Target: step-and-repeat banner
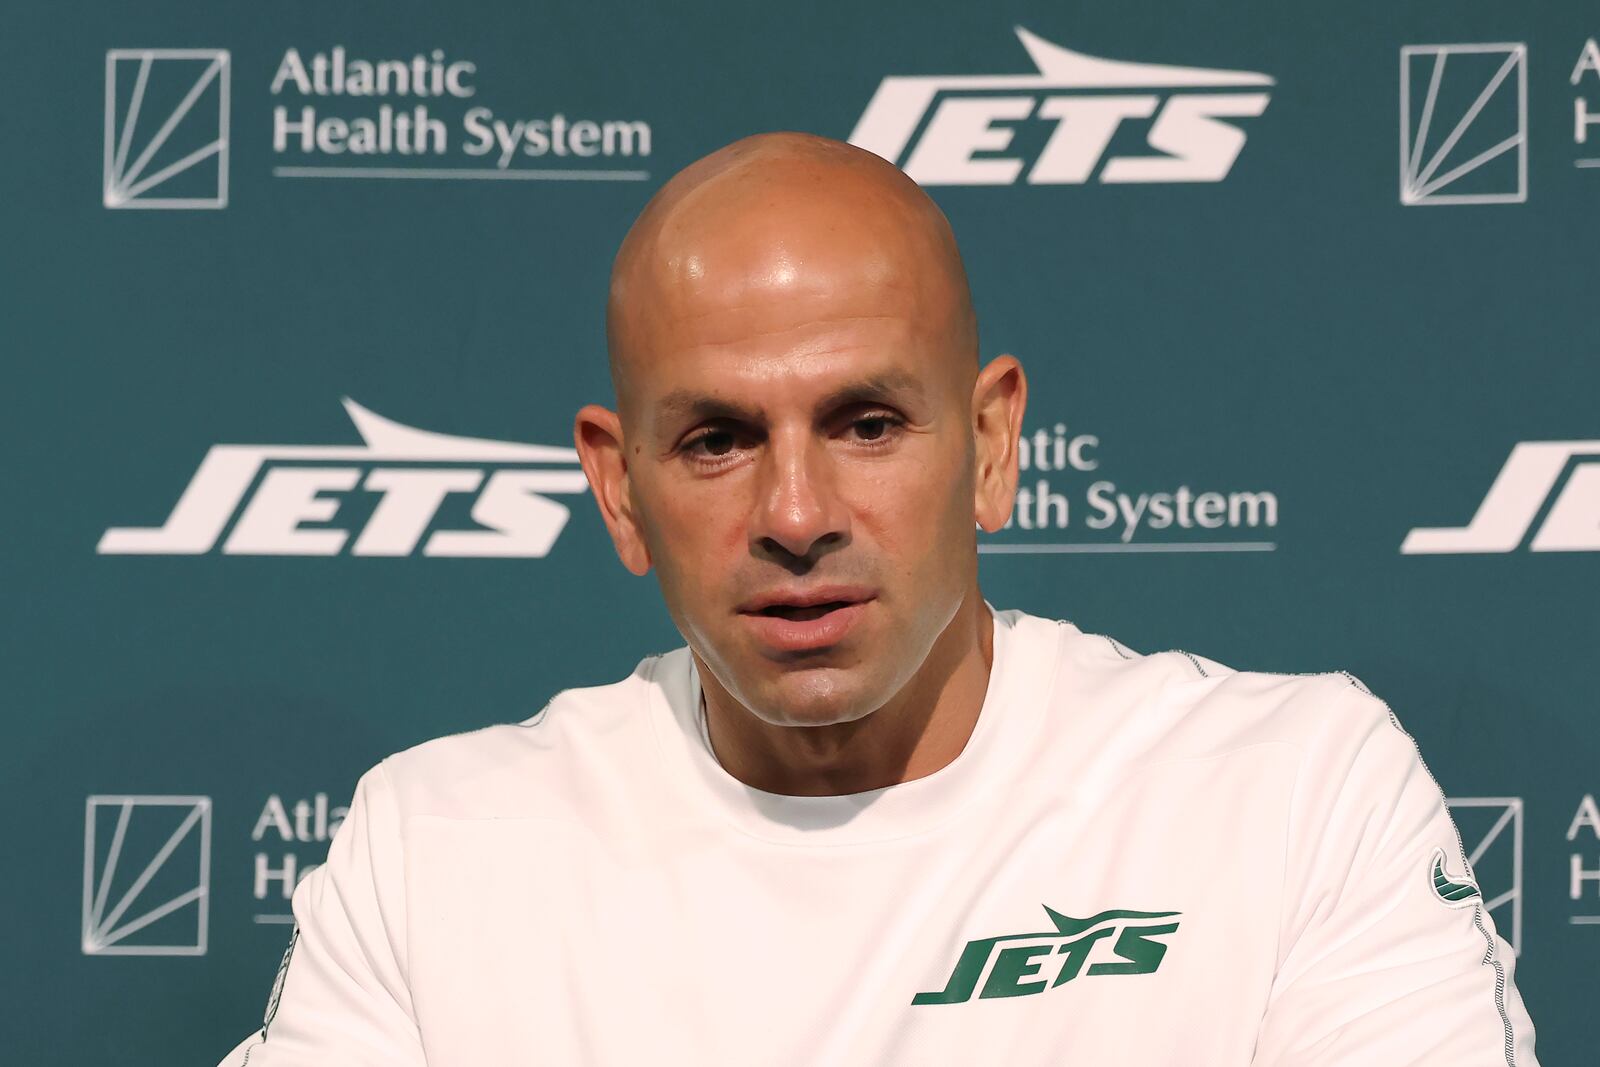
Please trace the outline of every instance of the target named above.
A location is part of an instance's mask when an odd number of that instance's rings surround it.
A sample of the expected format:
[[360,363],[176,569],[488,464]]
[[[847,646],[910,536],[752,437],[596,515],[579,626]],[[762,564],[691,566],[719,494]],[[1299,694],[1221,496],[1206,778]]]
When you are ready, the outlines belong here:
[[1546,1064],[1594,1063],[1600,903],[1600,11],[1591,4],[1190,2],[1145,9],[1107,2],[720,4],[318,2],[73,4],[17,0],[0,37],[5,486],[3,794],[7,824],[4,1060],[16,1063],[209,1064],[257,1025],[288,933],[292,887],[325,856],[361,772],[387,754],[431,737],[531,715],[559,688],[619,679],[641,656],[679,645],[654,586],[618,565],[571,451],[571,416],[583,402],[610,399],[601,315],[611,255],[639,207],[679,166],[752,131],[794,128],[848,139],[899,163],[951,217],[976,290],[984,355],[1015,353],[1032,376],[1021,484],[1012,525],[983,542],[983,589],[994,604],[1072,620],[1145,651],[1184,647],[1243,669],[1353,672],[1394,707],[1447,793],[1496,924],[1511,943]]

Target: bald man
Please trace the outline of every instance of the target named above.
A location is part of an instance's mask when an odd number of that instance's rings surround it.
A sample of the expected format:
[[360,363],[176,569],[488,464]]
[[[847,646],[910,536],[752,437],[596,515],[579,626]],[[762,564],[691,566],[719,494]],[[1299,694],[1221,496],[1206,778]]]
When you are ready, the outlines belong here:
[[1512,981],[1513,954],[1495,932],[1439,790],[1387,707],[1350,676],[1243,673],[1185,651],[1144,655],[1066,622],[991,608],[977,585],[976,528],[1000,529],[1011,510],[1027,381],[1008,355],[980,367],[968,285],[950,228],[933,202],[888,162],[838,142],[789,134],[747,138],[691,165],[659,190],[628,234],[614,264],[607,325],[616,410],[585,406],[574,429],[585,472],[623,565],[639,576],[653,570],[686,648],[648,658],[617,683],[562,692],[528,721],[437,740],[388,758],[364,775],[327,860],[294,891],[295,928],[261,1028],[223,1063],[253,1067],[582,1065],[1289,1064],[1533,1066],[1533,1030]]

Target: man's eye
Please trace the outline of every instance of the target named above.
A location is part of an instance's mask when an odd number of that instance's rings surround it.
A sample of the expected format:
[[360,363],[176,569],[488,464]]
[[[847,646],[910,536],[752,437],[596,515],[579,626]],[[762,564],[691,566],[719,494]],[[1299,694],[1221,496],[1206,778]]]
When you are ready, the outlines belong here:
[[897,424],[897,420],[886,413],[877,413],[853,420],[852,427],[861,441],[876,441],[881,439]]
[[859,420],[857,424],[858,431],[864,439],[873,440],[880,438],[887,431],[887,420],[883,417],[879,416]]
[[710,457],[724,457],[733,450],[737,443],[734,433],[726,430],[713,430],[687,440],[683,448],[690,453]]
[[720,456],[726,454],[732,450],[734,443],[733,434],[726,432],[716,432],[701,436],[698,443],[708,454]]

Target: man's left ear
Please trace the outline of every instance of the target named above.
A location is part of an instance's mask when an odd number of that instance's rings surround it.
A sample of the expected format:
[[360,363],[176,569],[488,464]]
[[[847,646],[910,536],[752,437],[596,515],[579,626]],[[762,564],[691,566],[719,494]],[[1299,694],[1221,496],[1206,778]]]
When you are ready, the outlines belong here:
[[975,459],[975,520],[987,533],[999,530],[1011,516],[1018,479],[1018,445],[1026,403],[1027,389],[1025,374],[1019,360],[1002,353],[980,371],[975,383],[972,404],[972,417],[976,448]]

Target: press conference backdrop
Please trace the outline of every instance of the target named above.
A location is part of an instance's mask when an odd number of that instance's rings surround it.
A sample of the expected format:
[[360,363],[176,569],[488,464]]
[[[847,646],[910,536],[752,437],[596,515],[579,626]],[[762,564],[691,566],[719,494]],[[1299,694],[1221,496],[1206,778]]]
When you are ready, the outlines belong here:
[[1349,669],[1391,704],[1448,794],[1495,923],[1512,944],[1546,1064],[1596,1063],[1600,946],[1600,703],[1595,690],[1600,584],[1600,374],[1596,254],[1600,241],[1600,10],[1589,4],[1246,2],[1135,7],[1110,2],[721,4],[323,2],[81,4],[12,0],[0,42],[4,105],[5,649],[6,954],[2,1057],[17,1064],[208,1064],[257,1025],[288,934],[292,885],[325,856],[359,773],[389,753],[431,737],[532,715],[560,688],[619,679],[643,656],[679,645],[652,581],[618,565],[570,449],[574,409],[609,397],[601,316],[610,258],[637,209],[680,166],[748,132],[795,128],[852,140],[899,163],[951,217],[975,287],[985,358],[1013,352],[1031,374],[1023,469],[1012,525],[982,542],[983,589],[994,604],[1068,619],[1145,651],[1184,647],[1238,667],[1289,673]]

